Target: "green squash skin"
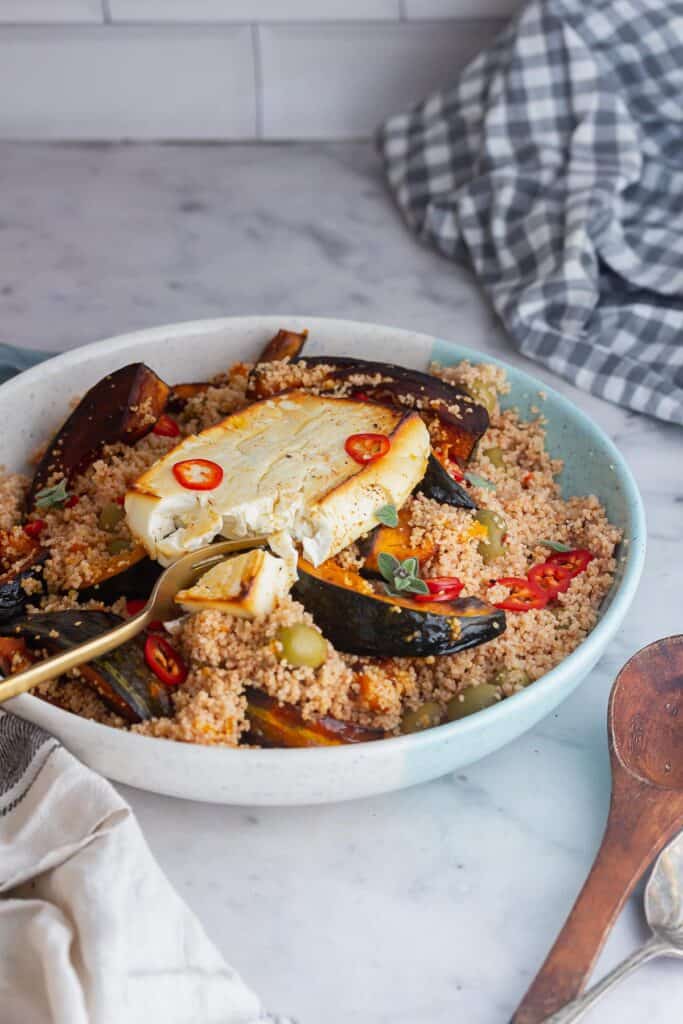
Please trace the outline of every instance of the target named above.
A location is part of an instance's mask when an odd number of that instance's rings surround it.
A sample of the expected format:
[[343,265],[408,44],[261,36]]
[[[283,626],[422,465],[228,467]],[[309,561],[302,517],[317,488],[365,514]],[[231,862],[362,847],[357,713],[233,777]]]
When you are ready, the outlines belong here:
[[[104,685],[100,688],[92,683],[93,687],[113,711],[134,722],[172,714],[172,707],[169,692],[156,678],[147,666],[140,645],[132,641],[89,663]],[[35,613],[0,625],[0,635],[24,637],[30,646],[36,644],[58,651],[68,650],[119,625],[123,620],[113,613],[100,611],[82,611],[77,609],[57,612]],[[113,692],[118,701],[106,692],[108,688]]]
[[477,511],[478,507],[472,498],[464,488],[453,479],[435,456],[430,454],[426,472],[421,482],[416,488],[414,493],[421,493],[426,497],[443,504]]
[[[451,654],[479,645],[502,635],[506,625],[505,613],[475,598],[456,599],[448,607],[470,613],[462,616],[441,614],[415,606],[410,608],[391,603],[318,578],[300,569],[298,580],[291,593],[310,613],[326,638],[341,652],[376,657],[422,657]],[[471,614],[474,609],[481,609],[481,614]],[[452,629],[455,620],[460,628]]]

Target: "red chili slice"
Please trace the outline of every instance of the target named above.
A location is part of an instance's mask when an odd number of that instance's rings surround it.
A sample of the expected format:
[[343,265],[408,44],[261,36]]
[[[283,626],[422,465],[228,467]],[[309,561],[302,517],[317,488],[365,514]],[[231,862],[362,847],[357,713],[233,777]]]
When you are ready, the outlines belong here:
[[144,651],[145,660],[150,668],[163,683],[168,686],[176,686],[182,684],[187,679],[188,669],[180,656],[164,637],[155,634],[148,636],[145,642]]
[[64,508],[71,508],[77,505],[80,500],[79,496],[74,494],[68,497],[64,504]]
[[554,553],[547,559],[547,563],[561,568],[567,570],[571,578],[573,578],[585,570],[590,561],[595,557],[588,549],[575,549],[567,552],[558,552]]
[[373,433],[359,433],[347,437],[345,444],[345,449],[348,455],[360,464],[367,464],[372,463],[383,456],[389,451],[391,446],[389,438],[385,434]]
[[438,602],[445,602],[453,600],[459,595],[464,585],[457,577],[432,577],[424,581],[428,587],[430,592],[429,594],[415,594],[411,595],[413,600],[419,603]]
[[125,502],[125,495],[119,495],[121,496],[117,496],[114,500],[116,504],[122,507],[124,506]]
[[548,601],[548,595],[528,578],[509,577],[497,579],[498,583],[510,589],[510,594],[506,599],[493,605],[500,609],[519,612],[534,609],[541,609],[545,607]]
[[33,539],[37,538],[45,528],[47,524],[45,520],[39,519],[30,521],[24,525],[24,531],[26,535]]
[[174,475],[180,484],[187,489],[200,491],[213,490],[219,486],[223,478],[223,469],[215,462],[201,458],[182,461],[174,464],[172,468]]
[[173,418],[166,414],[162,414],[157,421],[153,429],[153,433],[160,436],[171,437],[176,437],[180,435],[180,429],[177,423]]
[[532,567],[527,574],[529,579],[551,599],[560,593],[566,592],[569,587],[572,577],[570,570],[547,561]]

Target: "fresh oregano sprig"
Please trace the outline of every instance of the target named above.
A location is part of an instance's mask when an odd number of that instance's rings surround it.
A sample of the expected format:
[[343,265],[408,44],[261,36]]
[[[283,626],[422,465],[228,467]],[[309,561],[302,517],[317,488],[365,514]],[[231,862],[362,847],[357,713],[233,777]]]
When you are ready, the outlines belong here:
[[419,567],[417,558],[410,557],[401,562],[389,553],[383,552],[378,555],[378,566],[380,573],[385,581],[385,587],[388,593],[393,596],[400,596],[405,593],[429,594],[429,589],[426,583],[419,577]]
[[556,552],[565,553],[572,550],[571,546],[562,542],[545,539],[541,539],[536,542],[539,545],[544,546]]
[[35,506],[40,509],[45,509],[62,506],[68,499],[70,495],[67,489],[67,482],[65,477],[60,482],[54,486],[46,487],[37,492],[35,498]]
[[391,528],[398,526],[399,519],[397,510],[395,506],[391,504],[385,504],[375,511],[375,518],[382,524]]

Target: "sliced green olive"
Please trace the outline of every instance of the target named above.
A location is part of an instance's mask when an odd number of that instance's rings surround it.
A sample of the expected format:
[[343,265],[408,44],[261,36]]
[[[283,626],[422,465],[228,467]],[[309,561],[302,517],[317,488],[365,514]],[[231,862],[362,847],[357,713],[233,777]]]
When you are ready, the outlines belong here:
[[502,468],[505,464],[505,460],[503,452],[500,447],[494,446],[483,451],[483,455],[497,468]]
[[103,506],[98,518],[98,524],[100,528],[109,531],[114,530],[124,517],[125,513],[123,507],[113,502],[109,502]]
[[472,383],[467,385],[467,391],[476,402],[486,408],[491,417],[495,412],[497,405],[497,392],[494,386],[485,383],[481,379],[476,379]]
[[114,538],[109,540],[106,545],[108,553],[112,555],[117,555],[129,550],[130,546],[130,542],[122,538]]
[[503,541],[507,527],[505,520],[500,514],[487,509],[479,509],[475,515],[475,519],[487,528],[487,537],[480,540],[478,546],[478,551],[483,561],[488,565],[504,553]]
[[488,683],[483,683],[476,686],[471,686],[450,700],[447,706],[447,717],[449,721],[458,720],[489,707],[498,702],[499,694],[497,687]]
[[327,655],[327,642],[317,630],[310,626],[303,623],[298,623],[291,626],[279,628],[275,638],[281,646],[280,659],[295,667],[305,667],[317,668],[325,662]]
[[524,687],[530,684],[532,680],[530,676],[524,669],[518,668],[504,668],[496,672],[492,679],[492,683],[497,686],[508,685],[514,687]]
[[442,712],[440,707],[436,702],[428,701],[418,706],[417,708],[405,711],[402,717],[401,724],[401,733],[412,733],[422,731],[439,725],[442,720]]

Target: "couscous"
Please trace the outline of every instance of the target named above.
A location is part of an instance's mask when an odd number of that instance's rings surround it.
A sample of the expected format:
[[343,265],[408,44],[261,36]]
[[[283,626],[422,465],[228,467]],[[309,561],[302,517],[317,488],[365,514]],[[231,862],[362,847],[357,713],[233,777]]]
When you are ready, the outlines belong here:
[[[301,557],[291,579],[260,613],[197,599],[171,623],[157,624],[122,657],[143,698],[132,702],[96,664],[41,686],[35,694],[72,713],[150,736],[200,744],[300,746],[371,740],[430,727],[477,712],[531,684],[565,658],[590,632],[613,579],[619,533],[594,495],[562,498],[557,480],[563,464],[546,453],[542,413],[524,421],[514,408],[501,409],[498,399],[508,391],[503,370],[484,364],[429,368],[435,391],[409,370],[329,357],[310,359],[298,354],[305,338],[282,331],[257,364],[239,363],[209,383],[168,387],[137,375],[126,417],[98,422],[91,438],[72,453],[68,434],[37,455],[36,479],[5,473],[0,480],[0,617],[0,660],[7,675],[50,650],[78,642],[80,628],[105,628],[140,609],[159,570],[145,537],[131,531],[127,493],[168,455],[179,483],[190,490],[217,487],[210,470],[174,456],[177,446],[253,405],[285,395],[314,395],[419,417],[428,430],[429,462],[422,481],[396,504],[379,488],[374,523],[317,567]],[[390,458],[389,428],[350,435],[337,456],[347,475]],[[243,559],[255,573],[268,560]]]

